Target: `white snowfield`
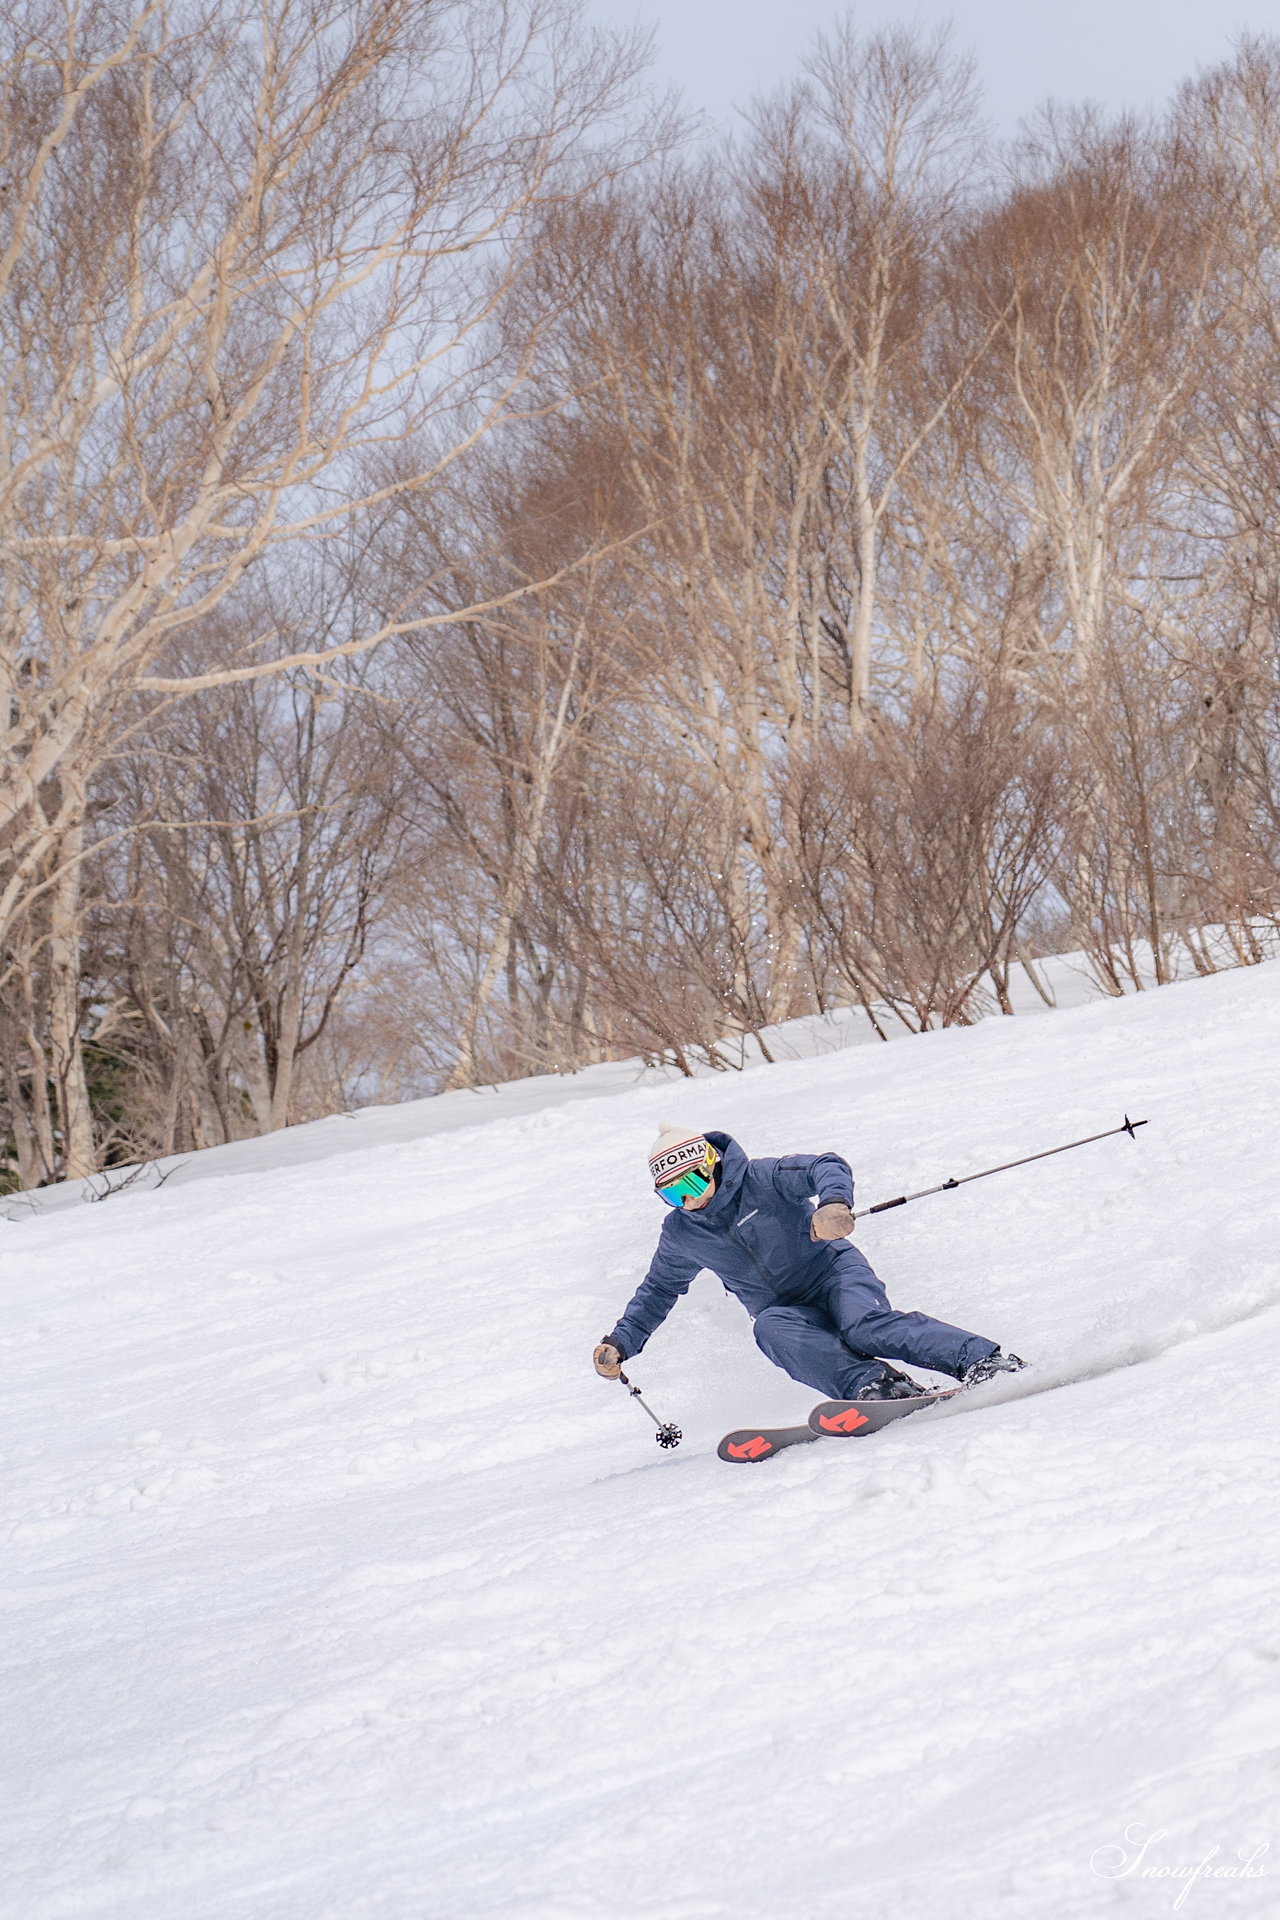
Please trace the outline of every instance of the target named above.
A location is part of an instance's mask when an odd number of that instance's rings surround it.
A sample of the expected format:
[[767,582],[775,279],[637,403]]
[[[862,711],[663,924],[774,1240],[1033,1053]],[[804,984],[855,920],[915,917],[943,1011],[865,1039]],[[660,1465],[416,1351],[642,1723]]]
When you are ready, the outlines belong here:
[[[641,1086],[282,1167],[240,1170],[0,1225],[5,1501],[0,1912],[28,1920],[918,1920],[1280,1914],[1280,1650],[1277,1362],[1280,1358],[1280,964],[1037,1018],[1006,1020],[675,1086]],[[816,1443],[755,1467],[721,1465],[713,1448],[728,1426],[802,1419],[815,1398],[759,1356],[744,1312],[705,1274],[628,1371],[685,1444],[664,1454],[642,1412],[588,1362],[644,1271],[662,1214],[646,1183],[645,1154],[661,1118],[727,1128],[754,1154],[837,1148],[853,1161],[862,1205],[1119,1123],[1126,1111],[1149,1127],[862,1222],[857,1236],[895,1300],[970,1327],[1035,1361],[1034,1370],[862,1441]]]

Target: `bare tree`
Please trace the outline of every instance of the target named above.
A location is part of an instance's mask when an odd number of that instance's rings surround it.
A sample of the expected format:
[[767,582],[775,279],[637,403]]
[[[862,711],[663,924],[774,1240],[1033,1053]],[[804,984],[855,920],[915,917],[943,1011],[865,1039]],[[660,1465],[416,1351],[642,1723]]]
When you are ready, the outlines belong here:
[[985,997],[1010,1014],[1009,971],[1019,952],[1019,934],[1054,871],[1067,793],[1062,748],[1029,717],[1020,716],[1007,683],[985,689],[971,680],[950,693],[922,700],[898,722],[885,715],[860,754],[830,748],[812,767],[796,770],[803,827],[799,880],[805,891],[815,964],[825,1000],[851,995],[883,1035],[883,1019],[891,1015],[912,1031],[972,1021]]
[[[276,678],[214,688],[181,703],[152,727],[143,747],[112,760],[117,812],[134,821],[161,822],[104,844],[104,884],[86,960],[103,981],[95,1043],[128,1061],[152,1126],[174,1147],[275,1130],[297,1117],[298,1073],[360,965],[401,856],[404,772],[390,760],[376,718],[379,699],[368,662],[341,663],[323,677],[291,668]],[[325,618],[319,583],[272,609],[283,647],[296,627],[333,631],[336,617]]]
[[616,193],[564,227],[562,271],[584,287],[555,336],[582,397],[583,430],[611,455],[631,516],[647,529],[624,558],[628,669],[663,738],[680,740],[701,771],[730,919],[738,927],[763,914],[767,979],[738,972],[727,999],[745,1009],[763,995],[768,1019],[800,1010],[802,929],[794,913],[787,783],[776,778],[775,759],[809,751],[826,726],[861,731],[869,712],[879,569],[899,486],[962,386],[967,367],[949,363],[941,382],[927,346],[941,294],[936,279],[948,216],[964,201],[972,122],[968,69],[939,40],[840,33],[821,45],[808,80],[760,110],[740,149],[666,177],[643,193]]
[[83,1171],[93,1152],[77,1039],[79,880],[91,780],[138,694],[176,695],[336,659],[442,617],[438,601],[400,604],[342,640],[282,653],[245,611],[220,623],[228,651],[189,673],[167,657],[178,636],[233,602],[252,570],[279,564],[291,550],[344,538],[397,498],[431,489],[461,452],[517,415],[541,330],[526,323],[518,341],[499,324],[534,260],[548,211],[589,190],[632,155],[624,134],[600,137],[636,70],[639,47],[580,34],[574,6],[555,0],[292,0],[271,12],[202,0],[141,0],[125,13],[104,0],[25,0],[7,16],[0,45],[0,134],[7,187],[0,210],[0,550],[3,554],[0,935],[36,892],[51,892],[51,1037],[67,1102],[67,1170]]

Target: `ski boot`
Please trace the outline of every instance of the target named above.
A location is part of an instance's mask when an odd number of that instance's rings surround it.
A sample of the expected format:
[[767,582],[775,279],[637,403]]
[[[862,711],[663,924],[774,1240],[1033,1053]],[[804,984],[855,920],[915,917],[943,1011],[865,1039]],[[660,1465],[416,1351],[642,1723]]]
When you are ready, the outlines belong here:
[[1015,1354],[1004,1355],[998,1346],[994,1352],[970,1366],[959,1380],[963,1390],[982,1384],[1001,1373],[1013,1373],[1021,1370],[1028,1364]]
[[855,1398],[859,1400],[897,1400],[924,1397],[931,1391],[921,1386],[907,1375],[885,1364],[880,1378],[858,1388]]

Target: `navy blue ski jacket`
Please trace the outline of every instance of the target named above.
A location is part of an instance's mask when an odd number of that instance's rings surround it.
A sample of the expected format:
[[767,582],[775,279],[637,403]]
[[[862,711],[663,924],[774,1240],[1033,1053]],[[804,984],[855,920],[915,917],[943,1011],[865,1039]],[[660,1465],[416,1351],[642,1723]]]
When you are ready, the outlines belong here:
[[766,1306],[803,1301],[847,1249],[846,1241],[814,1242],[809,1236],[815,1205],[836,1201],[853,1206],[853,1178],[848,1162],[834,1153],[751,1160],[729,1135],[711,1130],[705,1135],[721,1155],[720,1181],[715,1195],[705,1208],[692,1212],[669,1210],[650,1269],[608,1339],[627,1359],[638,1353],[703,1268],[713,1271],[755,1318]]

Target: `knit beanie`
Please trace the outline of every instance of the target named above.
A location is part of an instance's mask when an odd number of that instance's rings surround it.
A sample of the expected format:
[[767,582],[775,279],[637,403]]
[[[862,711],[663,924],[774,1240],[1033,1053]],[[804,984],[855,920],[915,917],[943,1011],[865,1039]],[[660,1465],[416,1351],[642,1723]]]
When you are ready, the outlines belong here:
[[661,1179],[668,1179],[686,1168],[703,1164],[710,1148],[705,1134],[670,1123],[661,1123],[659,1137],[649,1154],[649,1165],[651,1176],[656,1185]]

